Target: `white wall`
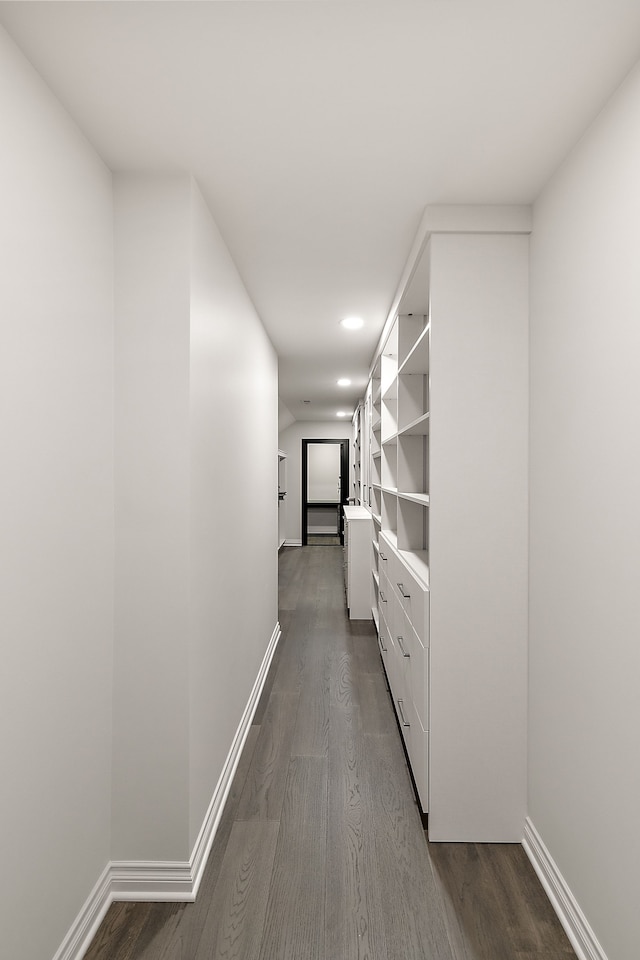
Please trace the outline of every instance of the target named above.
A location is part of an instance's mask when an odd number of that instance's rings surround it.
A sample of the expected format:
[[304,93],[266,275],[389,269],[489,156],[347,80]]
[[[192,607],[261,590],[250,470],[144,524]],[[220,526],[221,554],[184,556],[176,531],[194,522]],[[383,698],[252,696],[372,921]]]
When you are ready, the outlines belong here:
[[0,672],[1,835],[0,924],[3,956],[43,960],[57,954],[111,860],[188,860],[276,623],[277,364],[274,353],[203,200],[189,177],[118,176],[115,190],[111,174],[6,35],[0,29],[0,112],[3,118],[3,146],[0,152],[0,379],[3,447],[0,579],[3,668]]
[[531,383],[530,730],[529,759],[529,814],[610,960],[635,960],[638,954],[638,867],[640,847],[637,817],[640,788],[640,696],[640,614],[638,588],[640,441],[640,262],[639,258],[640,192],[640,71],[637,67],[535,204],[532,250]]
[[215,224],[196,186],[192,186],[191,352],[190,371],[191,567],[190,676],[190,846],[194,843],[277,621],[277,358]]
[[273,350],[202,196],[190,177],[116,177],[116,470],[117,593],[113,807],[113,848],[115,860],[184,861],[190,857],[277,620],[277,364]]
[[295,418],[281,399],[279,397],[278,404],[278,431],[281,432],[294,422]]
[[0,796],[0,923],[3,956],[31,960],[51,958],[109,858],[113,607],[113,495],[112,206],[111,175],[7,36],[0,28],[0,114],[3,118],[0,157],[0,399],[2,431],[0,591],[2,666],[0,673],[0,754],[2,761]]
[[[287,542],[301,543],[302,531],[301,507],[302,468],[301,453],[302,439],[346,439],[352,440],[353,426],[350,420],[337,420],[335,421],[295,421],[279,434],[278,447],[287,454],[287,495],[285,501],[286,514],[284,524],[284,536]],[[351,450],[348,462],[351,463]]]
[[190,182],[188,177],[120,176],[115,177],[116,297],[116,596],[116,625],[114,709],[113,828],[112,857],[116,860],[187,860],[189,855],[188,799],[189,464]]

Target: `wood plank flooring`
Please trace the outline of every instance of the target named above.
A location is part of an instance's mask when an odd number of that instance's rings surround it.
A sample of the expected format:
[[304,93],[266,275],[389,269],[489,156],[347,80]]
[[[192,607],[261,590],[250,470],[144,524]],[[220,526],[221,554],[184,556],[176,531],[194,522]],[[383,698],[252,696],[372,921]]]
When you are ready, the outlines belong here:
[[282,634],[211,852],[195,904],[112,904],[84,960],[570,960],[574,953],[520,845],[429,844],[422,826],[385,682],[372,623],[347,620],[344,607],[341,547],[313,546],[280,551],[280,619]]

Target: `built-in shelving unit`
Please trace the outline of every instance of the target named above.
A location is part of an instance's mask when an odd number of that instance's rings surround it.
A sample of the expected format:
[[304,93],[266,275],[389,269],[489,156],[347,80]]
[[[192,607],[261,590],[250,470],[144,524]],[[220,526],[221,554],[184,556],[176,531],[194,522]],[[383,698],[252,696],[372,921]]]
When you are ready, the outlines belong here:
[[395,534],[398,550],[428,554],[429,468],[429,345],[430,329],[427,315],[397,315],[387,339],[391,346],[383,351],[388,380],[387,395],[394,398],[394,403],[382,408],[382,480],[383,500],[387,506],[383,509],[382,530]]
[[372,515],[371,596],[381,655],[423,813],[429,812],[429,839],[456,841],[519,841],[523,835],[525,810],[527,576],[527,368],[529,208],[439,207],[426,210],[371,370],[363,427],[369,442],[369,486],[367,504]]
[[287,490],[286,461],[287,454],[283,451],[278,449],[278,550],[284,545],[285,539],[284,531],[285,529],[285,501]]
[[381,378],[382,366],[381,359],[378,355],[372,369],[366,396],[365,414],[366,418],[365,429],[368,436],[369,456],[369,478],[367,505],[370,511],[372,519],[371,538],[371,601],[372,615],[377,629],[379,625],[379,563],[379,536],[382,520],[382,444],[381,440],[382,418],[382,383]]
[[380,467],[381,514],[378,535],[377,594],[378,598],[377,623],[380,648],[399,725],[410,762],[422,810],[428,811],[428,741],[429,719],[428,692],[429,604],[428,547],[429,480],[429,317],[423,314],[399,315],[394,319],[380,355],[381,382]]
[[365,414],[363,401],[357,405],[353,418],[353,433],[351,475],[351,491],[350,498],[354,505],[361,505],[363,498],[365,452],[364,448],[364,424]]

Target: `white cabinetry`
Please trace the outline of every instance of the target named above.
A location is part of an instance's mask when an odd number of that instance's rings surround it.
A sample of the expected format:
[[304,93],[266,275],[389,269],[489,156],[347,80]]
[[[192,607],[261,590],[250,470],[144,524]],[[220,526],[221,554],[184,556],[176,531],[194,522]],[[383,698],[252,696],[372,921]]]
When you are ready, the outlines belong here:
[[424,313],[398,316],[394,320],[380,356],[380,391],[379,464],[381,517],[377,546],[378,615],[380,647],[396,712],[423,812],[429,808],[428,767],[429,735],[429,588],[428,539],[429,479],[429,327],[427,306]]
[[428,585],[415,574],[395,545],[395,539],[383,532],[379,540],[380,573],[379,643],[400,727],[411,766],[422,810],[428,811],[429,685],[429,596]]
[[350,619],[371,619],[370,582],[371,518],[368,510],[361,506],[344,506],[345,523],[344,528],[344,568],[346,599]]
[[373,545],[372,581],[376,584],[380,648],[423,811],[429,810],[429,839],[455,841],[520,841],[523,835],[526,799],[528,316],[528,208],[433,208],[426,211],[371,375],[370,472],[372,483]]
[[285,539],[284,533],[285,527],[285,499],[287,490],[286,467],[286,453],[280,450],[278,452],[278,550],[284,545]]
[[381,476],[381,403],[380,360],[378,356],[369,382],[366,395],[366,431],[368,439],[369,466],[368,475],[368,493],[367,504],[371,514],[372,522],[371,569],[371,597],[372,615],[377,627],[379,626],[379,601],[378,597],[379,583],[379,535],[382,521],[381,512],[382,495]]

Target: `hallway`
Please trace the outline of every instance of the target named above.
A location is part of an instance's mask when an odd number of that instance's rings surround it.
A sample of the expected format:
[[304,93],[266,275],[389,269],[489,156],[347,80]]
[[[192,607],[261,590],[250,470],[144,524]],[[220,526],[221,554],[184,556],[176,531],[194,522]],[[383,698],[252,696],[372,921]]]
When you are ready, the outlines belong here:
[[426,844],[380,662],[373,624],[346,619],[342,583],[342,550],[337,547],[285,548],[280,554],[280,620],[283,632],[210,856],[195,904],[113,904],[85,960],[456,960],[565,960],[575,956],[520,845]]

